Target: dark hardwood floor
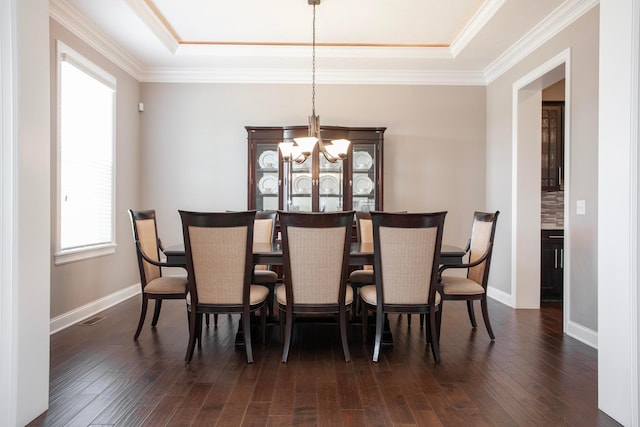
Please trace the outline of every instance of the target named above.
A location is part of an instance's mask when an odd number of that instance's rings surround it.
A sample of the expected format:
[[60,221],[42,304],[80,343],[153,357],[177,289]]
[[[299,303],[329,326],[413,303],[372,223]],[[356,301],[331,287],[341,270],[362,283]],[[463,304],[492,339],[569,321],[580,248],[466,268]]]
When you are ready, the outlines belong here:
[[298,325],[287,365],[280,362],[281,352],[277,325],[270,326],[265,346],[254,337],[254,364],[247,365],[244,348],[234,346],[238,317],[220,316],[219,327],[206,329],[201,350],[197,350],[190,366],[183,363],[188,337],[184,301],[165,301],[157,329],[149,327],[151,313],[137,343],[132,340],[139,313],[139,296],[126,301],[98,315],[104,319],[90,326],[74,326],[51,336],[50,409],[29,425],[38,426],[210,426],[312,425],[345,426],[614,426],[619,424],[597,409],[597,351],[561,333],[562,315],[559,305],[548,304],[541,310],[514,310],[491,300],[490,309],[496,341],[490,342],[480,315],[478,330],[471,329],[463,302],[448,302],[444,308],[440,364],[436,364],[427,348],[416,315],[408,328],[406,318],[391,317],[394,345],[383,347],[379,364],[371,361],[372,342],[363,345],[359,326],[353,325],[350,334],[351,363],[345,363],[336,326],[324,325]]

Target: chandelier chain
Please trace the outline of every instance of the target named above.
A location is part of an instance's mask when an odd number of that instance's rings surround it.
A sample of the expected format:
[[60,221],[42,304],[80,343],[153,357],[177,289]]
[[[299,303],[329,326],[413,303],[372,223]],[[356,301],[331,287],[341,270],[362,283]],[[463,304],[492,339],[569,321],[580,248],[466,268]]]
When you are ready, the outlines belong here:
[[315,96],[316,92],[315,83],[316,59],[316,6],[317,5],[313,4],[313,14],[312,37],[312,115],[315,116]]

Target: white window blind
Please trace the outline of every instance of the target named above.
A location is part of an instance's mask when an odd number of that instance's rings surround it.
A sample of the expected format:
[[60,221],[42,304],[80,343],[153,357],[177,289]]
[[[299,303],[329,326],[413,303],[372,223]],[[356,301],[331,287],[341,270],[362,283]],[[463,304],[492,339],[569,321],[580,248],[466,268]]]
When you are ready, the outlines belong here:
[[58,42],[58,234],[56,256],[56,264],[113,252],[114,243],[114,153],[116,83],[114,78],[63,44]]

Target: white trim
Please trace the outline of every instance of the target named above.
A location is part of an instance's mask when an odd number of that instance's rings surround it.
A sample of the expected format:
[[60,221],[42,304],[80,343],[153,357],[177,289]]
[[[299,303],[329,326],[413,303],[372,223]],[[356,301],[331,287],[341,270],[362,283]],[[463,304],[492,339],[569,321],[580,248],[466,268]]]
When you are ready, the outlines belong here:
[[481,7],[473,17],[453,41],[450,46],[450,50],[453,57],[458,56],[477,35],[489,22],[498,11],[504,4],[506,0],[487,0]]
[[121,302],[141,293],[141,285],[138,283],[96,300],[51,319],[50,322],[50,334],[53,334],[75,324],[96,314]]
[[487,296],[510,307],[515,308],[513,294],[509,294],[503,291],[493,287],[489,286],[487,288]]
[[[570,69],[571,53],[571,48],[568,48],[558,54],[513,83],[512,92],[512,181],[511,185],[512,205],[511,244],[511,273],[512,293],[514,300],[514,307],[519,308],[530,308],[535,305],[532,301],[520,301],[518,290],[518,269],[520,265],[517,251],[519,235],[518,220],[519,215],[518,204],[518,154],[519,140],[518,136],[519,128],[519,98],[520,92],[533,83],[539,80],[559,67],[564,66],[565,88],[571,86],[571,75],[566,71]],[[564,252],[565,266],[570,266],[570,230],[568,222],[565,226]],[[571,173],[569,161],[565,160],[565,213],[567,209],[568,197],[570,190],[570,183],[569,178]],[[565,129],[570,128],[570,116],[565,113]],[[563,311],[563,316],[570,318],[570,311]],[[570,104],[572,100],[568,97],[565,101],[565,106]],[[564,304],[565,308],[571,307],[567,298]],[[568,271],[570,267],[565,269],[565,277],[569,277]],[[570,286],[570,282],[565,282],[565,289]],[[570,143],[566,139],[565,144]],[[538,254],[538,264],[540,259]],[[531,262],[536,260],[527,260]]]
[[115,43],[105,34],[80,14],[65,0],[54,0],[49,2],[49,9],[50,17],[58,22],[93,48],[109,60],[139,81],[145,67],[139,61]]
[[54,254],[54,259],[55,265],[60,265],[74,262],[97,257],[108,255],[115,253],[115,249],[118,245],[114,243],[92,246],[85,248],[81,248],[70,250],[65,250]]
[[15,64],[13,59],[16,54],[15,39],[15,0],[0,2],[0,425],[12,426],[17,424],[17,373],[18,369],[16,321],[17,311],[16,291],[17,286],[16,269],[16,205],[15,170],[16,158],[15,117],[16,103],[14,89]]
[[[308,70],[292,69],[278,69],[210,68],[205,69],[199,68],[149,68],[139,80],[143,82],[168,83],[172,82],[203,83],[240,83],[251,84],[255,83],[282,84],[310,84],[310,76]],[[367,85],[377,84],[392,85],[454,85],[485,86],[486,82],[483,74],[479,72],[412,70],[374,70],[364,69],[358,70],[324,69],[318,71],[316,79],[318,84],[334,84]]]
[[639,214],[640,210],[638,192],[640,188],[638,165],[640,165],[640,119],[640,2],[634,1],[631,6],[632,10],[631,29],[631,84],[630,117],[635,117],[635,123],[632,119],[630,132],[631,136],[632,164],[630,170],[632,176],[630,197],[631,201],[630,205],[635,208],[631,211],[632,220],[631,225],[631,260],[637,261],[631,263],[631,280],[629,306],[631,321],[630,331],[631,349],[631,360],[636,362],[631,364],[631,395],[630,399],[632,403],[631,412],[631,422],[634,427],[640,426],[640,362],[639,358],[640,332],[640,318],[638,311],[640,304],[640,293],[638,289],[640,274],[638,269],[640,237]]
[[596,349],[598,348],[598,332],[571,321],[568,321],[565,329],[564,330],[567,335],[577,340],[582,342],[587,345]]
[[599,0],[569,0],[562,3],[553,13],[548,16],[508,49],[498,58],[483,70],[484,75],[488,84],[494,81],[545,43],[593,8],[599,4]]

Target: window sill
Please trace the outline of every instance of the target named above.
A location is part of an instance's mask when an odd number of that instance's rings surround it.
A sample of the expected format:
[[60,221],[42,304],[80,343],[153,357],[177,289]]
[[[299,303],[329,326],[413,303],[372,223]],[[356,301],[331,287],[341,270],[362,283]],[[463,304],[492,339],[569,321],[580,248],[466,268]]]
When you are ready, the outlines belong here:
[[58,252],[54,256],[55,265],[60,265],[102,256],[113,254],[117,245],[115,243],[105,244],[106,245],[94,246]]

